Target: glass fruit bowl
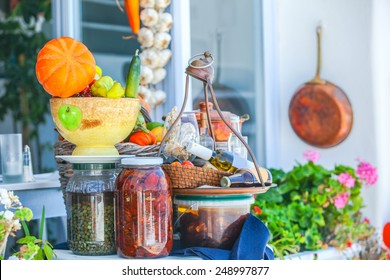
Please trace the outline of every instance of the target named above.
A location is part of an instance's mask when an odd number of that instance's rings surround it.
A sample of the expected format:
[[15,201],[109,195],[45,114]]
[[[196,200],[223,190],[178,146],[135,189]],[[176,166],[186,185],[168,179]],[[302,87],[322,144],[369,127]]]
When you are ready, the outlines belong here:
[[72,155],[76,156],[96,156],[119,155],[115,145],[123,140],[130,134],[134,127],[139,110],[139,100],[136,98],[121,98],[115,99],[100,97],[73,97],[69,98],[51,98],[50,105],[52,117],[58,131],[66,140],[76,145]]

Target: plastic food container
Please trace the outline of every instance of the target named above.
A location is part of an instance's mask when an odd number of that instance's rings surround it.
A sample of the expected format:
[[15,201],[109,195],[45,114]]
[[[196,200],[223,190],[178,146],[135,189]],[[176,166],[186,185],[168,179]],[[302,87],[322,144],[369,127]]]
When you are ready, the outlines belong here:
[[175,225],[178,229],[180,237],[180,243],[182,248],[195,247],[205,247],[225,249],[231,249],[239,235],[245,220],[250,211],[250,207],[254,200],[253,195],[237,195],[233,196],[176,196],[174,200],[175,210],[177,217]]
[[66,190],[67,230],[68,245],[71,251],[78,255],[103,255],[116,254],[115,233],[114,195],[116,174],[116,167],[115,163],[82,163],[78,164],[73,164],[73,175],[68,182]]
[[121,163],[123,168],[119,174],[116,183],[116,228],[117,250],[119,256],[127,258],[150,258],[166,256],[170,253],[173,244],[172,211],[172,191],[169,179],[163,170],[161,166],[163,162],[162,158],[154,157],[135,157],[133,158],[123,159]]

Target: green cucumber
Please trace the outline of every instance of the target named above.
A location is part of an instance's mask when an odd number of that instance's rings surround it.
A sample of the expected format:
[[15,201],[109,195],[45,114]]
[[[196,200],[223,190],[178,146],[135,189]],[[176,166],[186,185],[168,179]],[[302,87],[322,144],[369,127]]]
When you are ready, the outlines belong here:
[[140,74],[141,62],[140,58],[138,54],[138,50],[137,48],[135,55],[134,55],[130,64],[129,70],[127,75],[125,93],[125,97],[134,98],[138,97],[138,90],[140,79]]

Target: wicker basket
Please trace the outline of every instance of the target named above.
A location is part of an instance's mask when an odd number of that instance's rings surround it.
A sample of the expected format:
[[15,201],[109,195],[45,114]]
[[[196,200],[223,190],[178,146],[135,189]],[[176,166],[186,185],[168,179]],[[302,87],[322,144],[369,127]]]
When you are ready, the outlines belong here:
[[[57,168],[59,173],[59,177],[60,185],[63,195],[64,202],[66,202],[66,187],[69,180],[72,177],[73,173],[72,164],[69,163],[59,158],[55,157],[56,165],[57,163]],[[75,147],[75,145],[67,141],[59,141],[54,144],[54,152],[55,156],[62,155],[71,155]]]
[[[157,156],[158,154],[159,145],[140,146],[132,143],[118,143],[116,147],[120,155],[134,155],[139,156],[150,157]],[[69,163],[59,158],[55,158],[59,175],[59,179],[64,200],[65,202],[66,191],[66,187],[69,180],[73,174],[72,164]],[[62,155],[72,155],[73,150],[75,149],[75,145],[65,140],[59,141],[54,144],[54,150],[55,156]]]
[[189,166],[183,166],[168,164],[163,164],[163,169],[168,175],[170,179],[172,184],[172,188],[176,189],[191,188],[195,188],[203,185],[218,186],[220,185],[220,181],[223,176],[228,176],[232,174],[228,172],[224,172],[212,169],[206,168],[197,167]]

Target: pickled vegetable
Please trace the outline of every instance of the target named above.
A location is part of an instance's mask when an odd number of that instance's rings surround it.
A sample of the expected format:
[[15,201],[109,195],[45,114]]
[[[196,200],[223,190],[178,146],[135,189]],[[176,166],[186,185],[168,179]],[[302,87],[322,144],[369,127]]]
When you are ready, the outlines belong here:
[[204,208],[199,210],[199,212],[195,211],[190,211],[181,216],[180,221],[180,233],[181,245],[183,248],[194,247],[204,247],[224,249],[230,250],[238,237],[248,214],[241,215],[237,218],[236,213],[232,213],[232,216],[221,216],[219,211],[214,211],[210,209]]
[[144,258],[150,258],[166,256],[170,253],[173,243],[172,214],[172,206],[170,182],[165,175],[164,171],[158,166],[152,166],[143,168],[126,168],[122,170],[117,179],[116,208],[116,226],[117,230],[116,234],[118,254],[123,257]]

